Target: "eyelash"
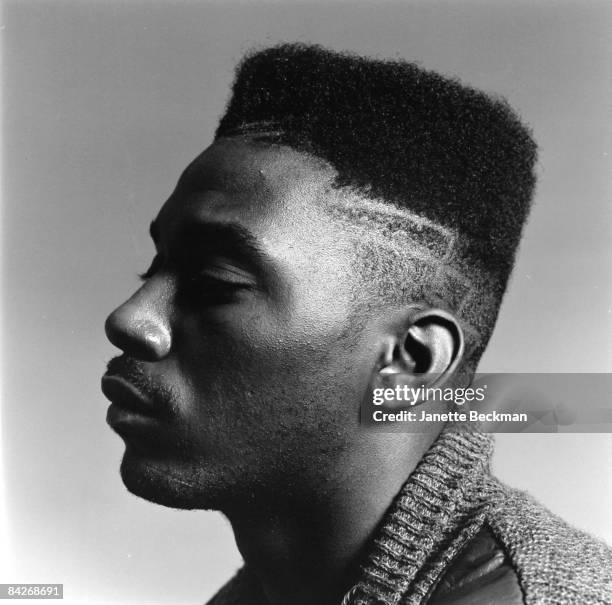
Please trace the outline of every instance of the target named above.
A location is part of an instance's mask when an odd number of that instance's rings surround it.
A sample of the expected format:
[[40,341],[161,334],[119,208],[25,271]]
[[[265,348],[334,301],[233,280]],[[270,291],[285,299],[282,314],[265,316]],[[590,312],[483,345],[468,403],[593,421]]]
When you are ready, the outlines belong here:
[[156,273],[159,268],[161,264],[161,258],[157,254],[153,259],[148,269],[143,272],[138,274],[138,276],[141,281],[145,281],[151,278]]

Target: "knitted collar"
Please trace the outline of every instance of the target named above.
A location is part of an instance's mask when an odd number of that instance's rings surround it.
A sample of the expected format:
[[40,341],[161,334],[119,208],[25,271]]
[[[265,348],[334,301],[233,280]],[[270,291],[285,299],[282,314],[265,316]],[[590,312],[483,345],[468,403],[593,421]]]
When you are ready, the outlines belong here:
[[413,595],[411,602],[420,602],[431,588],[440,571],[464,541],[478,530],[478,510],[484,502],[484,481],[489,472],[489,464],[493,449],[493,437],[458,425],[448,425],[423,457],[387,512],[382,527],[374,541],[362,570],[361,578],[342,602],[354,605],[396,605],[405,594]]

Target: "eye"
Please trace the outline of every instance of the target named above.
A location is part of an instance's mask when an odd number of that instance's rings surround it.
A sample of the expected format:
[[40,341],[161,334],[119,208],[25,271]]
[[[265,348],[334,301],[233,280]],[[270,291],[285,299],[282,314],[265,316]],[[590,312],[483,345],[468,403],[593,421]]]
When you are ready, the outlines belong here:
[[255,283],[249,275],[237,267],[225,265],[210,265],[184,278],[184,291],[190,298],[195,299],[200,303],[215,305],[228,304],[236,301],[240,292],[247,291],[255,289]]

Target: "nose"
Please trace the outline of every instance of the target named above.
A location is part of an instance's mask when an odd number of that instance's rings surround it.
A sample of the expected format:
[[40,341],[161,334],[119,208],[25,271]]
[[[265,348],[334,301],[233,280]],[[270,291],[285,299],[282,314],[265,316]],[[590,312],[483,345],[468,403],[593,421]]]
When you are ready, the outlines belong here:
[[166,357],[171,349],[171,333],[162,298],[154,296],[153,292],[148,292],[148,283],[109,315],[105,323],[105,330],[107,337],[111,343],[122,350],[125,354],[143,361],[158,361]]

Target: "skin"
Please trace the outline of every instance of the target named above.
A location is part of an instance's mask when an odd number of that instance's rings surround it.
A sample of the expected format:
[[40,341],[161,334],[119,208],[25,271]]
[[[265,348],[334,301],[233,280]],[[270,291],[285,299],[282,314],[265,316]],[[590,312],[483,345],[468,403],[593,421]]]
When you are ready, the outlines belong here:
[[[111,363],[102,387],[112,401],[108,420],[127,445],[121,467],[122,480],[132,493],[173,508],[219,509],[230,519],[241,554],[257,576],[270,604],[338,603],[354,582],[360,557],[387,507],[441,427],[428,434],[390,434],[364,431],[359,424],[359,404],[372,385],[383,379],[380,369],[395,364],[408,375],[425,360],[431,375],[454,374],[460,355],[460,333],[453,322],[432,309],[389,307],[367,316],[355,317],[356,276],[352,274],[353,249],[341,228],[322,212],[335,172],[314,158],[285,147],[264,147],[242,139],[219,139],[188,167],[156,218],[154,233],[158,255],[140,289],[107,318],[106,335],[124,354]],[[212,230],[230,224],[248,233],[260,252],[246,250],[238,259],[224,234],[219,240]],[[151,406],[151,413],[125,412],[125,383]]]

